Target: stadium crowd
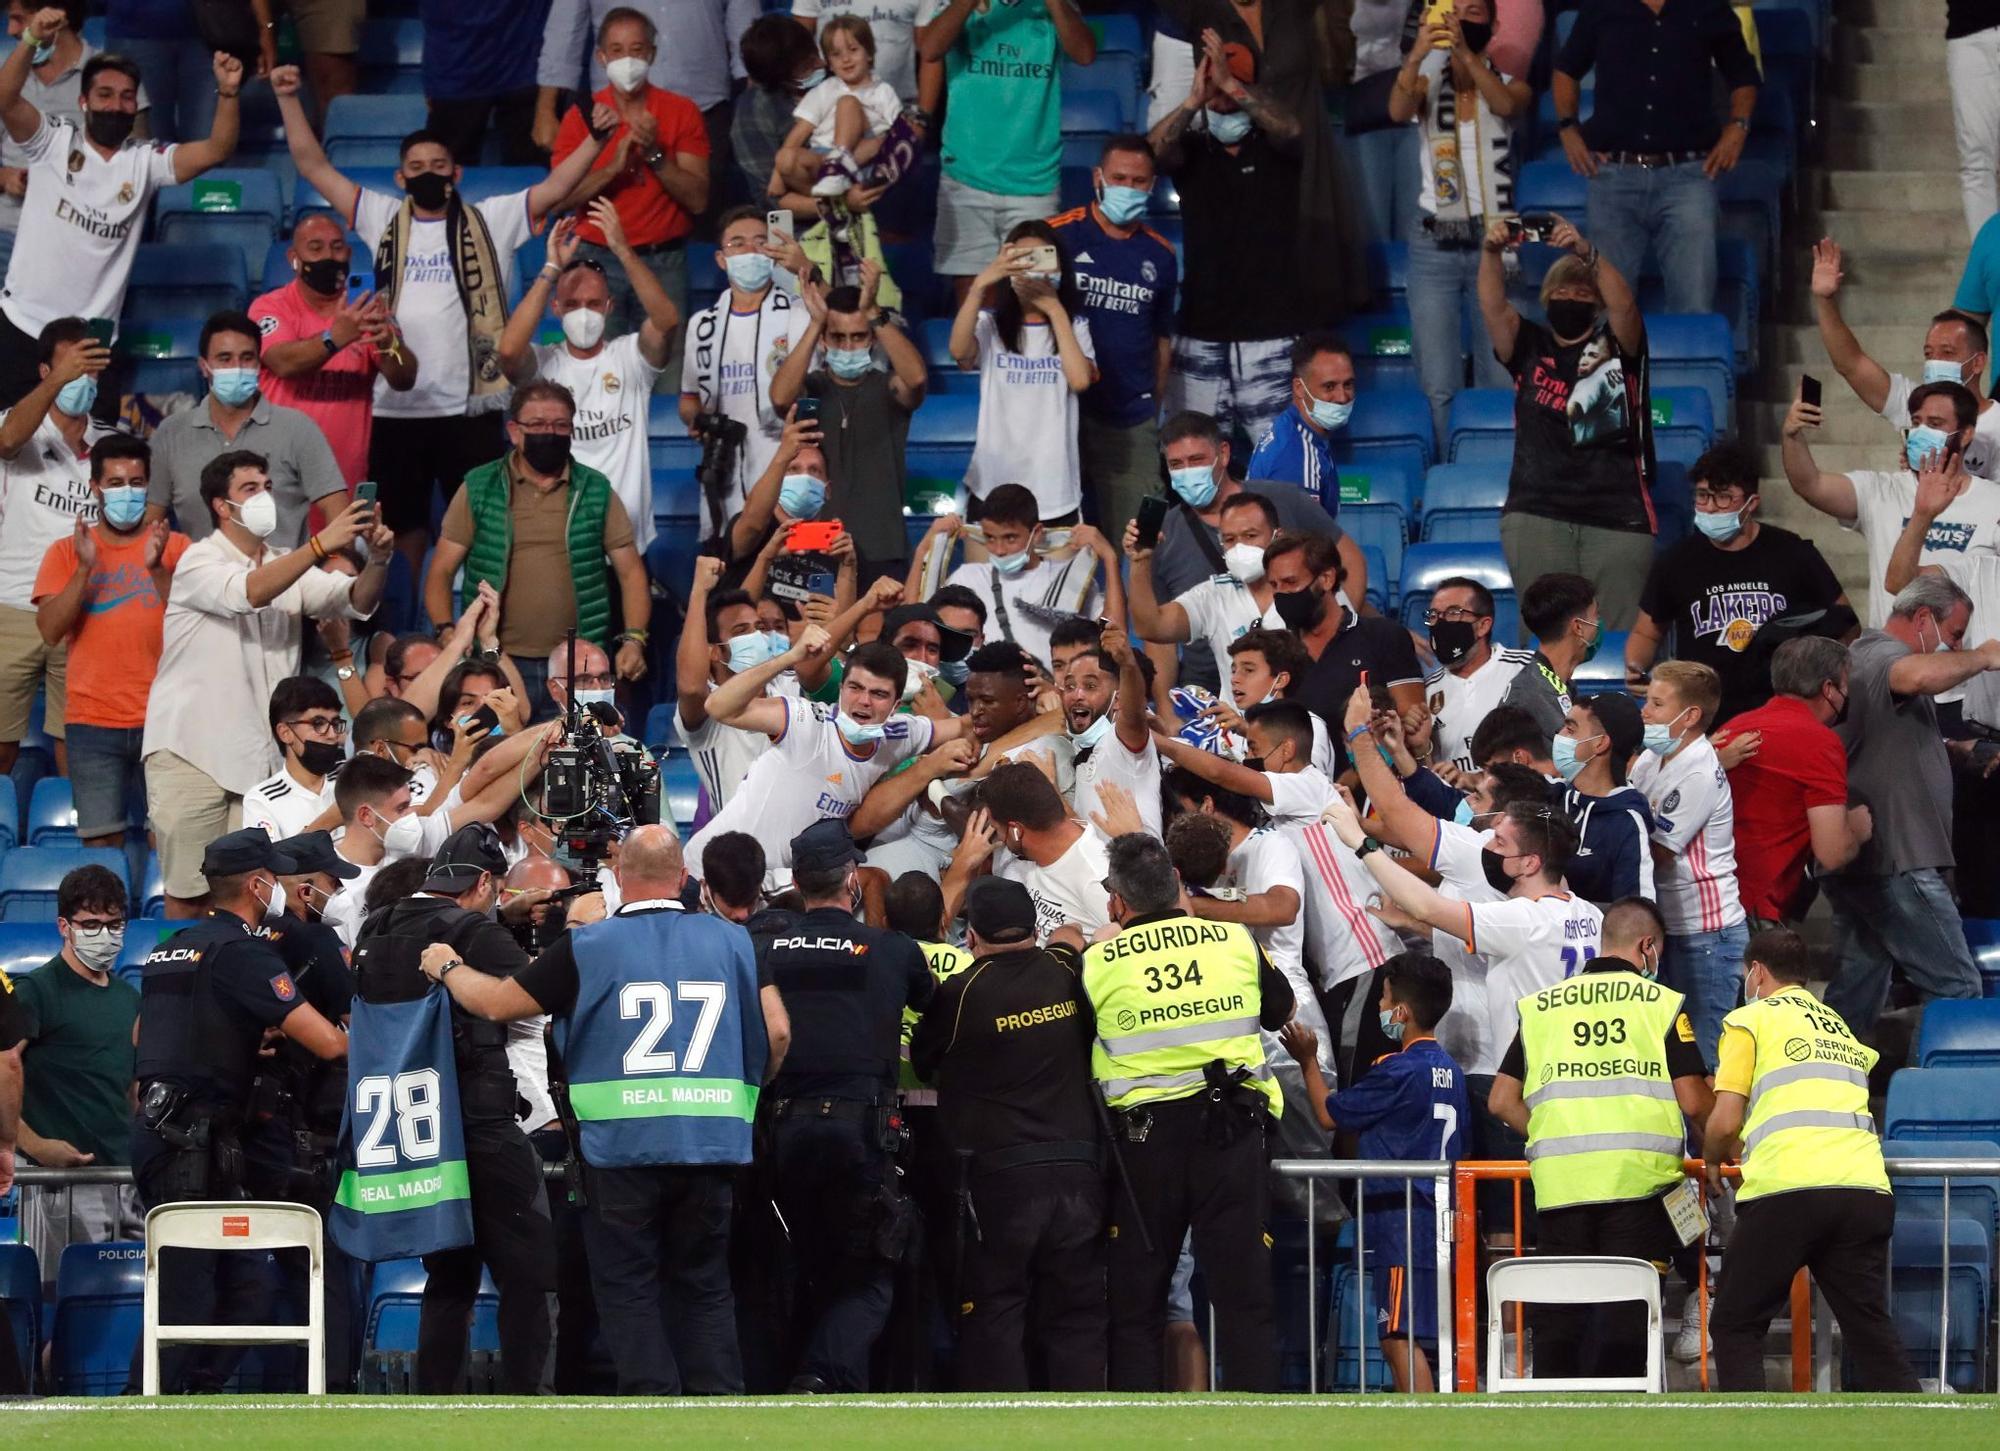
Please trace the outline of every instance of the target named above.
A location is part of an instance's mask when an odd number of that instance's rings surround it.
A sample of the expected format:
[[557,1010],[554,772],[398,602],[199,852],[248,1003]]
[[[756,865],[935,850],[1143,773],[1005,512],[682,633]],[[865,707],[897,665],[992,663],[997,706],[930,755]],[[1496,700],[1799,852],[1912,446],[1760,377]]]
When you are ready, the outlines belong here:
[[[76,840],[130,860],[77,866],[52,893],[62,949],[0,1000],[0,1169],[131,1166],[135,1180],[24,1194],[21,1231],[51,1285],[65,1245],[137,1238],[146,1208],[187,1198],[297,1199],[328,1215],[331,1383],[363,1384],[364,1264],[422,1255],[428,1275],[412,1387],[462,1390],[482,1268],[498,1291],[499,1388],[523,1392],[1205,1387],[1277,1389],[1282,1285],[1268,1224],[1304,1216],[1268,1159],[1533,1160],[1542,1250],[1602,1251],[1609,1205],[1660,1221],[1628,1239],[1690,1286],[1676,1353],[1701,1357],[1693,1261],[1757,1221],[1751,1184],[1714,1195],[1707,1235],[1661,1240],[1684,1150],[1719,1167],[1760,1135],[1758,1005],[1808,994],[1879,1083],[1909,1055],[1913,1011],[1982,992],[1959,916],[1991,916],[2000,723],[2000,411],[1986,391],[2000,233],[1985,225],[1952,308],[1910,320],[1913,378],[1869,358],[1840,316],[1840,248],[1815,248],[1809,283],[1831,367],[1882,418],[1880,470],[1828,473],[1813,460],[1818,384],[1802,385],[1782,430],[1785,483],[1866,544],[1853,598],[1810,540],[1764,520],[1758,452],[1723,438],[1691,465],[1693,533],[1662,546],[1647,323],[1636,297],[1651,249],[1669,314],[1716,310],[1717,187],[1751,132],[1760,73],[1726,0],[1590,3],[1557,47],[1538,0],[1359,3],[1337,24],[1301,0],[1165,0],[1153,16],[1149,129],[1104,140],[1078,206],[1059,193],[1063,75],[1098,49],[1071,0],[804,0],[785,16],[737,0],[423,4],[429,125],[400,138],[392,181],[330,159],[328,107],[356,89],[358,3],[290,3],[293,64],[267,0],[197,38],[180,5],[111,0],[109,50],[83,41],[84,4],[12,5],[1,83],[0,766],[42,740],[74,797]],[[1369,381],[1339,327],[1368,304],[1367,242],[1406,241],[1414,366],[1440,446],[1462,389],[1513,388],[1512,462],[1496,534],[1512,580],[1448,576],[1399,618],[1343,516],[1343,434]],[[197,325],[201,397],[134,398],[119,319],[154,198],[232,161],[252,86],[276,119],[301,198],[284,251],[293,280]],[[1638,981],[1667,1140],[1600,1194],[1549,1167],[1548,1075],[1541,1000],[1584,973]],[[1316,1235],[1363,1214],[1381,1349],[1400,1385],[1434,1385],[1438,1312],[1431,1180],[1417,1177],[1408,1232],[1401,1184],[1317,1197]],[[1553,91],[1562,153],[1588,182],[1588,216],[1516,216],[1509,139],[1535,108],[1531,77]],[[913,419],[968,395],[978,402],[970,461],[925,533],[906,526]],[[1724,1259],[1713,1340],[1726,1387],[1757,1386],[1774,1295]],[[656,393],[700,444],[693,519],[668,514],[647,437]],[[952,296],[945,363],[906,314],[893,260],[915,244]],[[1862,1384],[1903,1389],[1910,1369],[1860,1294],[1839,1304]],[[470,1179],[416,1207],[371,1204],[368,1168],[438,1157]],[[284,1288],[205,1268],[175,1291],[193,1313],[254,1314]],[[701,1108],[604,1109],[606,1082],[665,1084],[710,1057]],[[1535,1329],[1545,1372],[1625,1349],[1552,1315]],[[474,198],[463,188],[483,154],[539,171],[532,186]],[[169,1383],[219,1390],[238,1356],[180,1350]],[[1836,1198],[1825,1231],[1886,1245],[1887,1226]],[[167,936],[136,957],[151,864]],[[1179,246],[1148,222],[1166,183],[1178,192]],[[404,1093],[426,1063],[456,1086]]]

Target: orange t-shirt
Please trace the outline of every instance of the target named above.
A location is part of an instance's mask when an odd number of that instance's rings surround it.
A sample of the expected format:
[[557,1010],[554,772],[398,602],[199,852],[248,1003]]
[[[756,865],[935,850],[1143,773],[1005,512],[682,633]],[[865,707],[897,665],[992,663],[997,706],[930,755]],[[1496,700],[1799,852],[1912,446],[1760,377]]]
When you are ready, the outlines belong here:
[[[84,612],[68,640],[66,718],[71,722],[110,728],[136,728],[145,725],[148,697],[162,650],[162,624],[165,606],[144,563],[146,529],[122,538],[101,524],[93,529],[98,558],[91,572]],[[53,543],[43,558],[33,590],[35,602],[62,592],[77,567],[73,535]],[[186,535],[171,532],[161,562],[172,569],[192,542]]]
[[[692,229],[692,219],[668,193],[634,147],[626,173],[603,194],[615,205],[629,244],[635,248],[649,247],[688,236]],[[687,97],[649,85],[646,106],[658,123],[656,146],[670,157],[680,154],[710,156],[708,136],[702,113]],[[556,166],[581,145],[588,134],[583,113],[573,105],[564,117],[551,158]],[[606,141],[591,170],[608,167],[627,128],[622,122]],[[600,228],[586,220],[576,230],[580,239],[601,246],[605,242]],[[614,89],[607,87],[592,99],[616,108]]]

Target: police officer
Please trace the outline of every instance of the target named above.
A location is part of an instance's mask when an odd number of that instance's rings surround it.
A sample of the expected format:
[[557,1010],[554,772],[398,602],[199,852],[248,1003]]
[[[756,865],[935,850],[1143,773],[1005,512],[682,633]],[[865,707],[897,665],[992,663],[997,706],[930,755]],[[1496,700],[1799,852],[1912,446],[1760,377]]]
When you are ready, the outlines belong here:
[[1037,946],[1035,900],[1019,882],[989,876],[974,882],[965,899],[971,965],[945,979],[911,1040],[912,1067],[936,1085],[944,1139],[961,1164],[963,1270],[958,1277],[960,1390],[1027,1390],[1031,1360],[1046,1367],[1046,1385],[1051,1390],[1104,1389],[1106,1332],[1102,1159],[1090,1071],[1091,1011],[1082,987],[1082,955],[1075,945]]
[[1855,1039],[1842,1018],[1807,990],[1808,957],[1799,934],[1783,928],[1761,931],[1746,945],[1743,1007],[1726,1016],[1719,1045],[1714,1108],[1706,1128],[1705,1157],[1710,1186],[1721,1193],[1721,1165],[1741,1146],[1742,1170],[1735,1221],[1710,1322],[1721,1390],[1765,1391],[1763,1347],[1770,1320],[1785,1301],[1797,1269],[1807,1267],[1838,1318],[1853,1376],[1852,1390],[1914,1392],[1920,1388],[1888,1310],[1888,1259],[1895,1208],[1868,1104],[1868,1076],[1879,1055]]
[[[509,1394],[534,1394],[540,1386],[552,1336],[547,1299],[555,1287],[555,1249],[540,1159],[516,1120],[517,1085],[508,1061],[506,1028],[453,1011],[450,1028],[469,1192],[472,1242],[423,1254],[427,1277],[420,1315],[416,1376],[418,1393],[452,1393],[463,1388],[467,1370],[470,1324],[483,1262],[499,1292],[500,1387]],[[494,977],[511,977],[528,964],[528,957],[493,915],[507,863],[496,832],[482,824],[455,830],[437,851],[418,895],[389,903],[364,919],[353,960],[358,997],[369,1004],[422,1000],[432,988],[420,965],[425,947],[442,943],[458,959]],[[391,1077],[441,1066],[414,1062],[407,1043],[377,1041],[364,1031],[357,1013],[350,1074],[357,1087],[350,1111],[362,1112],[358,1088],[366,1077]]]
[[790,1238],[791,1258],[801,1294],[798,1328],[802,1345],[789,1385],[797,1392],[865,1390],[870,1353],[889,1313],[896,1264],[907,1247],[914,1212],[900,1190],[893,1155],[902,1134],[894,1106],[902,1010],[927,1007],[936,983],[916,944],[905,935],[857,921],[860,855],[842,821],[828,818],[792,839],[792,871],[804,909],[759,946],[762,965],[790,1011],[793,1043],[769,1090],[770,1166],[776,1208]]
[[[1490,1112],[1517,1133],[1523,1133],[1539,1215],[1538,1250],[1547,1255],[1621,1256],[1649,1260],[1662,1268],[1701,1232],[1697,1195],[1682,1168],[1687,1121],[1702,1122],[1713,1103],[1703,1062],[1681,995],[1656,982],[1666,937],[1663,919],[1651,900],[1635,896],[1615,902],[1604,912],[1599,955],[1584,964],[1579,975],[1519,999],[1520,1029],[1499,1067],[1489,1099]],[[1553,1377],[1641,1375],[1646,1361],[1643,1313],[1637,1307],[1545,1306],[1534,1311],[1533,1342],[1536,1373]]]
[[[284,909],[280,877],[297,869],[262,830],[251,828],[221,836],[206,847],[202,865],[211,904],[207,915],[162,942],[143,965],[137,1047],[138,1107],[133,1129],[132,1162],[135,1185],[146,1210],[168,1202],[244,1198],[246,1186],[243,1141],[245,1107],[267,1030],[274,1029],[321,1060],[345,1055],[346,1036],[305,998],[276,946],[256,930],[268,914]],[[252,1323],[266,1315],[268,1284],[255,1255],[182,1252],[163,1267],[159,1318],[165,1323]],[[242,1353],[241,1348],[168,1347],[161,1354],[163,1390],[219,1391]]]
[[1292,989],[1266,958],[1246,926],[1193,918],[1164,843],[1146,833],[1115,837],[1107,849],[1109,913],[1121,930],[1084,952],[1083,985],[1097,1025],[1091,1072],[1114,1117],[1112,1145],[1130,1185],[1111,1202],[1108,1371],[1112,1390],[1162,1390],[1166,1300],[1183,1239],[1190,1231],[1216,1313],[1218,1350],[1232,1391],[1276,1391],[1278,1380],[1267,1214],[1266,1133],[1282,1102],[1258,1033],[1283,1027],[1296,1007]]
[[570,930],[511,981],[455,964],[451,947],[428,948],[423,967],[466,1010],[486,1020],[511,1021],[545,1012],[556,1015],[554,1036],[579,1134],[586,1179],[585,1235],[599,1319],[617,1372],[619,1394],[740,1394],[744,1384],[728,1270],[733,1179],[751,1156],[752,1118],[768,1069],[782,1060],[786,1044],[765,1005],[776,993],[760,987],[748,932],[715,916],[684,912],[680,898],[687,881],[680,844],[670,827],[638,827],[624,841],[615,868],[623,906],[603,921],[601,896],[584,897],[569,911]]

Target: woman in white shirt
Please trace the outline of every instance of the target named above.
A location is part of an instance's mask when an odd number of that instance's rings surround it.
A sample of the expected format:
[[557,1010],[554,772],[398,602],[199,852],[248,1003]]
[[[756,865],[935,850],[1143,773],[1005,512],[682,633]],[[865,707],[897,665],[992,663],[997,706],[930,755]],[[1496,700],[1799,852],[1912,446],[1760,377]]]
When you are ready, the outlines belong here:
[[[1019,483],[1035,493],[1043,525],[1075,523],[1080,515],[1080,469],[1078,453],[1079,397],[1097,378],[1092,339],[1070,263],[1054,230],[1045,222],[1032,219],[1012,227],[997,257],[975,278],[955,318],[950,337],[950,353],[962,369],[980,373],[980,404],[973,456],[965,480],[970,499],[966,517],[978,521],[981,500],[1002,484]],[[992,307],[982,305],[992,288],[999,289]]]

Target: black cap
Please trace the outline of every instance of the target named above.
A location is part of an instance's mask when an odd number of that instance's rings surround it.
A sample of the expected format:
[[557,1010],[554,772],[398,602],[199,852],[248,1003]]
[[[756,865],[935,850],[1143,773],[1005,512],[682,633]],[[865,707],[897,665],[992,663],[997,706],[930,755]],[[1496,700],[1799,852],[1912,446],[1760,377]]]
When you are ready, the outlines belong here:
[[863,856],[855,847],[845,822],[837,818],[827,818],[816,822],[793,838],[790,845],[793,871],[808,873],[819,872],[861,861]]
[[1619,690],[1588,697],[1584,702],[1608,736],[1611,758],[1621,763],[1628,762],[1643,742],[1644,726],[1637,699]]
[[293,874],[327,874],[343,880],[351,880],[361,875],[361,868],[338,854],[334,847],[331,832],[320,830],[286,838],[275,843],[277,850],[293,860]]
[[945,625],[931,604],[924,602],[914,602],[895,607],[884,614],[879,638],[892,643],[901,626],[912,621],[920,621],[929,625],[938,632],[940,641],[940,661],[954,663],[965,658],[971,652],[973,636]]
[[1037,913],[1033,898],[1024,885],[1014,880],[989,876],[975,880],[966,893],[964,910],[970,930],[985,944],[1006,945],[1032,940],[1037,934]]
[[245,828],[217,838],[209,843],[205,850],[201,869],[204,876],[234,876],[261,869],[278,874],[292,874],[298,870],[292,858],[283,852],[267,833],[260,828]]
[[423,890],[456,895],[473,888],[482,872],[503,877],[509,865],[496,832],[489,825],[478,823],[458,829],[450,835],[434,857],[422,886]]

